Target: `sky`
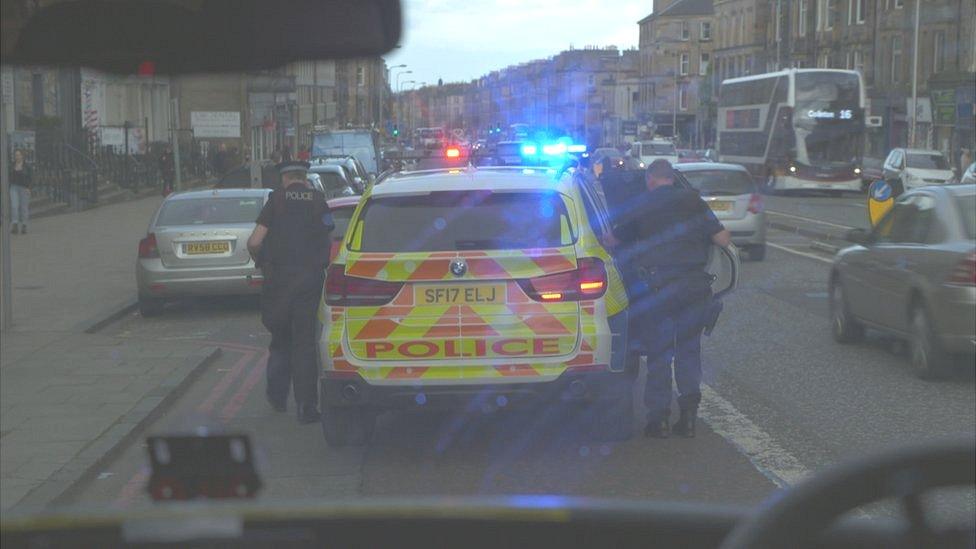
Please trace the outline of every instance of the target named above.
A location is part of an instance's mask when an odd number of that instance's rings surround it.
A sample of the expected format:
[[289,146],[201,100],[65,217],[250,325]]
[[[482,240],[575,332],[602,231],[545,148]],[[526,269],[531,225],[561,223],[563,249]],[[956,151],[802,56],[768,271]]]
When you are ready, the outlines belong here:
[[566,49],[615,45],[621,49],[636,47],[638,40],[637,21],[652,12],[653,0],[401,0],[404,20],[401,47],[384,56],[389,66],[407,64],[407,68],[391,70],[391,86],[397,87],[396,74],[409,69],[412,73],[398,77],[401,84],[411,80],[435,85],[440,77],[445,82],[469,81],[497,69],[527,61],[548,57]]

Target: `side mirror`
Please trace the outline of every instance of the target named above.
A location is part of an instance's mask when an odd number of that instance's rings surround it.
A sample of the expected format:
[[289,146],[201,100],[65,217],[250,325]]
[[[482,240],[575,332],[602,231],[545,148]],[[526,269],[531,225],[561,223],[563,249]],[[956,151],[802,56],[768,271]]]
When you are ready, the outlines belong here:
[[723,247],[712,244],[706,271],[712,278],[712,290],[715,298],[720,298],[736,289],[738,283],[740,262],[738,250],[734,245]]
[[864,245],[870,244],[871,240],[870,233],[864,229],[856,228],[847,232],[845,239],[850,242],[855,244]]

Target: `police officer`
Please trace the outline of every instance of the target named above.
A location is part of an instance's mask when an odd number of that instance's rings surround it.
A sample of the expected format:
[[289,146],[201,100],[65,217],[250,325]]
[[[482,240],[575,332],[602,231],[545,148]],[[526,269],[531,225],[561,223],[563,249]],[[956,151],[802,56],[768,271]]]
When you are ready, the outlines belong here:
[[315,319],[330,250],[330,233],[335,226],[323,193],[313,190],[307,179],[309,163],[300,161],[286,161],[278,164],[282,187],[274,191],[259,215],[256,226],[248,240],[248,248],[264,275],[261,303],[262,322],[272,335],[267,366],[267,398],[274,411],[285,412],[289,385],[293,385],[299,423],[311,423],[319,420],[318,401]]
[[[729,246],[730,235],[695,191],[674,185],[674,170],[667,160],[658,159],[646,169],[646,191],[639,194],[614,230],[613,239],[620,245],[616,252],[624,271],[630,301],[631,337],[636,337],[647,354],[647,374],[644,400],[649,413],[645,436],[665,439],[669,434],[693,438],[698,406],[700,401],[701,363],[700,340],[707,308],[711,305],[710,279],[705,270],[711,243]],[[673,380],[677,386],[680,417],[672,427],[669,423]]]

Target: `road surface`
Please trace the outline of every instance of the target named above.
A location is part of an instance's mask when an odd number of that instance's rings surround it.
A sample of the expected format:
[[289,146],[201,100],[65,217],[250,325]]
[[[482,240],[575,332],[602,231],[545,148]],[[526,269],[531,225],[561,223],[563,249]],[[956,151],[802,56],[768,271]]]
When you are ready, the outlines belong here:
[[[325,445],[318,425],[298,426],[292,414],[273,414],[263,398],[265,349],[269,338],[259,321],[256,300],[207,300],[177,303],[159,318],[144,319],[134,314],[107,328],[105,332],[124,336],[151,336],[180,346],[211,342],[226,351],[149,429],[147,433],[229,431],[249,433],[258,448],[258,467],[265,484],[261,499],[348,498],[380,495],[487,494],[559,494],[754,505],[775,491],[838,461],[899,444],[962,434],[971,436],[976,428],[976,398],[972,369],[963,364],[954,379],[930,383],[914,378],[898,343],[873,334],[860,346],[839,346],[830,337],[826,287],[830,257],[810,248],[810,238],[771,228],[766,262],[744,263],[739,290],[729,299],[719,325],[704,347],[706,385],[698,438],[655,440],[638,436],[624,443],[598,443],[578,431],[565,410],[430,413],[422,410],[383,415],[368,446],[335,450]],[[147,476],[145,447],[138,442],[125,449],[99,476],[77,491],[72,503],[103,506],[147,503],[143,487]],[[767,208],[855,227],[862,198],[792,199],[769,198]],[[634,413],[642,417],[639,394]]]

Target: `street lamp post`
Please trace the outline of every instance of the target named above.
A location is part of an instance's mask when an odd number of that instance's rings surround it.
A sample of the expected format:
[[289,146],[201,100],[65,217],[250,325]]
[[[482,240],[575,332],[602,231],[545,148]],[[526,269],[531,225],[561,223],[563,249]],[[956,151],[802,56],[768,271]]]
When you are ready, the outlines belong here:
[[396,79],[396,85],[399,92],[400,86],[400,77],[404,75],[405,74],[411,74],[414,72],[411,70],[407,70],[405,71],[401,71],[397,74]]
[[918,76],[918,68],[919,30],[919,20],[921,0],[915,0],[914,27],[913,62],[912,87],[912,116],[911,120],[909,142],[912,147],[917,146],[916,139],[917,124],[918,114],[917,110],[918,102],[917,92]]

